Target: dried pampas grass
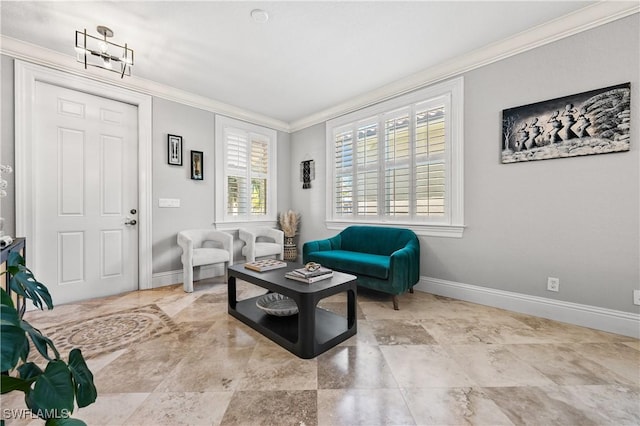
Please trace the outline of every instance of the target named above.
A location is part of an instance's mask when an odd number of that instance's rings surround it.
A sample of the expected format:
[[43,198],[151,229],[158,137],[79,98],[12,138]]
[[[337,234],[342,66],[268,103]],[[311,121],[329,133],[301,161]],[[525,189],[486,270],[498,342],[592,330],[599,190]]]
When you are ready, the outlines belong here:
[[285,237],[293,237],[297,235],[298,227],[300,223],[300,214],[291,210],[286,211],[288,212],[280,213],[279,216],[279,224],[284,233]]

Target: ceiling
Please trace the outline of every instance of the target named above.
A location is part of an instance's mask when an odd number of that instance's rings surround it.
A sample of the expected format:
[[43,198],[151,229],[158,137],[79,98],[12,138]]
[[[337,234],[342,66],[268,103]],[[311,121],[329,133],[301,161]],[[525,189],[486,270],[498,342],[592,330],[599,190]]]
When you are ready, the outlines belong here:
[[[426,69],[558,18],[594,3],[583,1],[412,1],[336,2],[320,1],[274,2],[214,1],[132,1],[120,2],[84,1],[76,2],[56,1],[37,2],[0,0],[0,34],[74,56],[74,31],[86,29],[97,37],[96,26],[103,25],[110,27],[116,35],[109,41],[128,45],[136,51],[133,75],[289,123],[299,120]],[[249,13],[256,8],[264,9],[270,17],[266,23],[254,22]]]

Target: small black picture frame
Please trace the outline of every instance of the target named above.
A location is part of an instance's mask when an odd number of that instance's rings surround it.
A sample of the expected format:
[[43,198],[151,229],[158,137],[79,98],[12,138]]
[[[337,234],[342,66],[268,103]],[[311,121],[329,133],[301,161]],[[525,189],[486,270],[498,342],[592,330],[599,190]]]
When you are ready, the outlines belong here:
[[168,152],[167,150],[168,158],[168,164],[173,165],[182,166],[183,162],[182,137],[176,135],[168,134]]
[[203,151],[197,151],[191,150],[191,180],[203,180]]

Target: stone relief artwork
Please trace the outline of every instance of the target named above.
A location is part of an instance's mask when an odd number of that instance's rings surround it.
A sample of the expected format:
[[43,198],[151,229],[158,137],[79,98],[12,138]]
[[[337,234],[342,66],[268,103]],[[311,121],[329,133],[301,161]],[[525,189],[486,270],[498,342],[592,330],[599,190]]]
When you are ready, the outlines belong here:
[[626,151],[630,150],[630,82],[619,85],[503,110],[502,117],[502,163],[510,163]]

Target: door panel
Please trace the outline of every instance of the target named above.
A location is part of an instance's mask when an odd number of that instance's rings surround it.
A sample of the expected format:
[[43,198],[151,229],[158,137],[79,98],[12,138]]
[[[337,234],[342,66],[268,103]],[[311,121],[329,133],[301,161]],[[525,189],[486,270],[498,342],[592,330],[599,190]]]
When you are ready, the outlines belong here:
[[38,261],[36,275],[50,290],[56,304],[121,293],[138,288],[138,233],[136,225],[124,225],[130,209],[137,209],[137,108],[127,104],[37,81],[36,86],[34,126],[35,130],[34,148],[35,238],[33,245]]

